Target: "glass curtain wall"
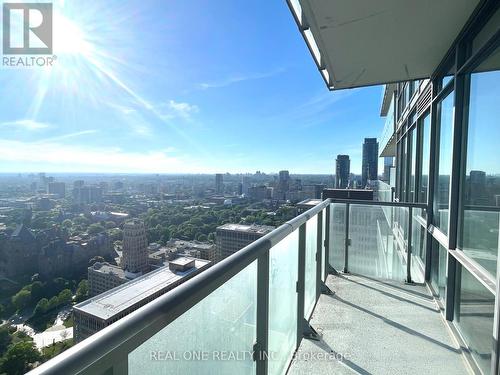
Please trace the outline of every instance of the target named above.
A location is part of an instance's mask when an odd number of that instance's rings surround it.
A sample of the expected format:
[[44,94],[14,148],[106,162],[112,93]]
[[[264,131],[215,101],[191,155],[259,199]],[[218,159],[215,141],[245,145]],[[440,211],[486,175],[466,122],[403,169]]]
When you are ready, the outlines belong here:
[[434,223],[443,233],[448,234],[448,219],[450,191],[450,180],[452,169],[452,147],[453,135],[454,113],[454,93],[452,92],[438,104],[438,136],[436,140],[436,153],[437,159],[435,189],[434,216]]
[[[469,80],[469,111],[466,115],[465,128],[466,147],[465,170],[462,181],[462,198],[461,217],[462,229],[459,241],[459,247],[467,254],[493,275],[496,275],[497,259],[499,247],[500,213],[500,152],[498,148],[500,137],[500,71],[482,71],[471,73]],[[490,57],[483,65],[495,66]],[[495,59],[495,54],[491,57]]]

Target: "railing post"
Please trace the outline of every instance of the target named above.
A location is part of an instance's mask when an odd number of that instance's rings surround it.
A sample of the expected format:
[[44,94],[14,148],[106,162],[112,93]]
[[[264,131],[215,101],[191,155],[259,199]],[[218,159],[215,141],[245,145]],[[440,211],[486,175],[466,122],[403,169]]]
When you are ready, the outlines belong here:
[[268,341],[269,319],[269,259],[270,249],[263,254],[259,256],[257,266],[257,309],[256,332],[256,343],[254,347],[254,358],[256,361],[256,375],[267,375],[268,371]]
[[408,237],[407,250],[407,259],[406,282],[409,283],[414,283],[412,282],[411,273],[411,268],[412,246],[412,206],[408,207],[408,234],[407,239]]
[[330,232],[331,228],[330,227],[332,224],[330,220],[331,212],[331,204],[329,204],[326,208],[326,217],[324,242],[325,252],[325,263],[323,271],[326,279],[326,277],[331,273],[335,273],[330,271],[332,271],[332,267],[330,265]]
[[317,238],[316,261],[316,300],[318,299],[321,293],[322,279],[322,270],[324,269],[324,265],[322,263],[323,238],[323,213],[321,210],[317,215]]
[[345,221],[345,251],[344,258],[345,256],[344,263],[344,273],[348,273],[348,252],[351,240],[350,241],[349,234],[349,224],[350,208],[350,204],[346,202]]
[[297,350],[303,337],[304,324],[305,296],[305,262],[306,240],[306,225],[304,222],[299,228],[298,260],[298,270],[297,293]]

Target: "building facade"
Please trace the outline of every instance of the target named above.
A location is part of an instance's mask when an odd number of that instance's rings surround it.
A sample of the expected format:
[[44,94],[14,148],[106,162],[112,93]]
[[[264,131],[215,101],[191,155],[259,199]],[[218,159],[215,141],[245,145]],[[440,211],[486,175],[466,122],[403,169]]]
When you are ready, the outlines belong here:
[[426,270],[425,277],[444,308],[445,317],[453,323],[465,340],[475,362],[482,373],[487,373],[499,363],[492,355],[491,336],[495,337],[495,322],[500,318],[494,301],[498,299],[498,255],[500,247],[500,154],[497,149],[500,113],[497,108],[500,101],[500,57],[498,30],[495,37],[490,28],[484,28],[484,23],[499,26],[500,12],[497,7],[495,12],[483,13],[456,42],[431,79],[409,81],[385,86],[382,114],[393,118],[388,122],[394,124],[392,135],[386,138],[381,148],[381,155],[394,157],[396,162],[396,178],[395,201],[425,203],[429,206],[427,211],[413,210],[413,251]]
[[364,141],[362,151],[362,188],[366,187],[369,180],[378,180],[378,163],[379,153],[378,151],[379,147],[378,143],[377,138],[365,138]]
[[335,188],[340,189],[345,189],[349,186],[350,166],[350,160],[349,155],[337,155],[336,162],[335,184]]
[[145,226],[143,221],[138,219],[134,219],[125,222],[123,228],[123,240],[122,263],[122,268],[130,272],[135,273],[141,272],[144,273],[149,271],[148,260],[148,249],[147,251],[148,244]]
[[216,238],[218,257],[221,260],[234,253],[268,233],[275,229],[273,226],[255,225],[231,224],[225,224],[216,228]]
[[65,198],[66,194],[66,184],[63,182],[52,182],[48,183],[48,192],[49,194],[53,194],[58,198]]
[[223,195],[224,193],[223,174],[216,174],[215,177],[215,190],[216,194]]
[[97,262],[88,268],[89,295],[92,297],[114,288],[131,280],[133,278],[127,278],[126,273],[121,267],[104,262]]

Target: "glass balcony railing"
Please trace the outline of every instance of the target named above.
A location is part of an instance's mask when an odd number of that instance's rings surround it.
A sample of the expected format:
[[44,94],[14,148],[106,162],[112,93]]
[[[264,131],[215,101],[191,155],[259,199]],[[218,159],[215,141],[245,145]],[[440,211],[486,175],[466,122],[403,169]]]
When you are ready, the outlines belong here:
[[[326,274],[342,270],[379,279],[420,280],[419,270],[412,265],[425,251],[425,242],[419,241],[418,230],[420,205],[403,203],[326,200],[167,293],[149,303],[33,370],[33,374],[285,374],[303,337],[313,337],[316,333],[308,324],[323,289]],[[412,255],[412,247],[418,247],[418,252]]]
[[[385,119],[384,127],[381,135],[379,139],[379,144],[380,156],[384,152],[389,142],[395,131],[394,111],[393,104],[393,99],[391,102],[388,112],[387,116]],[[392,155],[386,155],[389,156],[394,156]]]

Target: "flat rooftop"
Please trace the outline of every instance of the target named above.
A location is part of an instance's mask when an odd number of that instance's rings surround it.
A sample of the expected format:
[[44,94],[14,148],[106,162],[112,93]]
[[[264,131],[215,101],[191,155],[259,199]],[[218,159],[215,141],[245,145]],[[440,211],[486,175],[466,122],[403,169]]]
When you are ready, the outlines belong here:
[[107,263],[96,262],[93,266],[89,267],[94,270],[92,271],[108,274],[114,274],[119,277],[122,278],[126,278],[126,273],[121,267]]
[[162,267],[126,283],[87,300],[74,306],[74,309],[95,316],[104,320],[110,319],[115,315],[137,304],[142,300],[166,288],[173,283],[179,281],[192,273],[205,267],[211,262],[207,260],[195,259],[195,267],[183,272],[172,272],[168,266]]
[[248,233],[267,234],[275,229],[276,228],[272,226],[260,225],[255,225],[235,224],[229,223],[221,226],[217,227],[217,230],[221,230],[241,232]]

